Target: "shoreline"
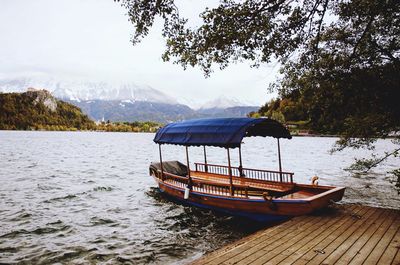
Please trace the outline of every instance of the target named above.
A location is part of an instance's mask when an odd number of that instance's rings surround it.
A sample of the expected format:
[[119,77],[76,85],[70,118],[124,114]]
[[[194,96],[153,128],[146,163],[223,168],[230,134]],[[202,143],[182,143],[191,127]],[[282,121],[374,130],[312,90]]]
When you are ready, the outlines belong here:
[[[0,129],[0,131],[25,131],[46,132],[111,132],[132,133],[154,133],[157,131],[150,131],[152,132],[146,131],[128,131],[108,130],[110,131],[104,130],[81,130],[77,129],[65,130],[42,130],[44,129],[38,130],[29,130],[15,129],[17,130],[11,129],[12,130],[6,129]],[[314,137],[335,138],[339,138],[342,136],[341,135],[321,134],[293,134],[292,137]],[[385,138],[377,138],[380,139],[390,139],[397,138],[397,136],[389,136]]]
[[76,132],[95,132],[112,133],[110,132],[117,133],[154,133],[156,132],[140,131],[115,131],[97,130],[10,130],[0,129],[0,131],[9,132],[15,131],[16,132],[71,132],[75,133]]

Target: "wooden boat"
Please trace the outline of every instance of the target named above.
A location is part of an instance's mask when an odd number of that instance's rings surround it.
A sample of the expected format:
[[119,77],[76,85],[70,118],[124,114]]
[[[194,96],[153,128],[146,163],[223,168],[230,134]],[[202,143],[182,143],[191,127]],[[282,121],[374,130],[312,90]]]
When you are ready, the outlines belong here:
[[[150,168],[150,173],[156,181],[160,190],[166,194],[172,199],[186,204],[250,218],[259,221],[272,221],[286,219],[290,217],[307,214],[324,207],[334,201],[340,201],[344,194],[345,187],[320,186],[315,178],[312,184],[298,184],[292,181],[294,173],[282,171],[279,138],[291,139],[291,135],[285,126],[275,120],[264,118],[222,118],[218,119],[205,119],[191,120],[169,124],[158,130],[153,141],[159,145],[160,161],[151,163]],[[246,168],[242,166],[241,151],[242,138],[251,136],[270,136],[277,139],[279,164],[279,171]],[[162,161],[162,144],[172,144],[186,146],[186,165],[176,161]],[[227,150],[228,165],[217,165],[207,163],[206,146],[211,146],[223,148]],[[204,146],[204,163],[195,163],[193,169],[190,168],[188,146]],[[239,149],[239,167],[232,166],[230,160],[230,151],[233,147]]]

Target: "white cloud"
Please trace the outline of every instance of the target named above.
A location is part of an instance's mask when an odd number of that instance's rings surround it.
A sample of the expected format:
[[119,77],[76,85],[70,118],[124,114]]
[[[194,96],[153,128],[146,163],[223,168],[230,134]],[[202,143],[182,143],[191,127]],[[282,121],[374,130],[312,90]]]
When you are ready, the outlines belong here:
[[[200,103],[225,95],[262,105],[271,96],[267,96],[267,86],[275,77],[278,68],[265,66],[258,69],[252,69],[246,64],[233,64],[225,70],[215,72],[207,80],[199,69],[189,69],[185,71],[179,66],[162,62],[161,55],[164,48],[164,41],[160,34],[160,24],[152,30],[149,36],[136,46],[132,46],[130,39],[134,29],[125,15],[126,11],[117,3],[111,0],[1,0],[0,7],[0,78],[31,73],[46,73],[51,75],[78,78],[84,77],[91,80],[123,81],[147,84],[172,96]],[[200,22],[197,13],[207,5],[216,3],[218,1],[206,1],[182,0],[178,3],[182,8],[182,14],[190,18],[190,22],[194,25]]]

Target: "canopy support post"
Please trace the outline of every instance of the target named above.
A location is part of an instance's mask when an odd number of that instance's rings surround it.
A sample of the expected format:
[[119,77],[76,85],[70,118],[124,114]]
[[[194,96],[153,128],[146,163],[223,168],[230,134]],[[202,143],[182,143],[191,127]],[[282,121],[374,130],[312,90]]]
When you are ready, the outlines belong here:
[[232,177],[232,171],[231,167],[230,154],[229,148],[227,148],[228,164],[228,169],[230,184],[230,195],[233,196],[234,194],[233,182]]
[[164,182],[163,166],[162,157],[161,147],[161,144],[159,144],[159,152],[160,162],[161,174],[161,178]]
[[188,178],[188,187],[191,191],[192,187],[192,183],[190,169],[189,157],[188,150],[188,146],[185,146],[186,150],[186,158],[187,162]]
[[243,171],[242,158],[241,149],[241,145],[239,145],[239,171],[240,177],[243,177],[244,176]]
[[278,150],[279,167],[280,181],[281,182],[283,182],[282,169],[281,159],[280,144],[279,138],[277,138]]
[[203,146],[204,156],[205,170],[205,172],[208,172],[207,157],[206,150],[206,146],[205,145]]

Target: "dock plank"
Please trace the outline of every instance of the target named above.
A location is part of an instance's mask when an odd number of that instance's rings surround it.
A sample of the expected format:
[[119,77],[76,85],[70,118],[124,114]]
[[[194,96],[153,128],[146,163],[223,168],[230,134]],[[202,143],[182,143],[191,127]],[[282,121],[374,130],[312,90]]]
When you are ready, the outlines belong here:
[[311,222],[305,223],[307,224],[292,227],[289,233],[286,231],[276,236],[275,240],[271,241],[267,244],[257,246],[257,251],[250,255],[246,254],[243,259],[242,253],[227,262],[222,263],[224,264],[235,264],[240,262],[240,264],[249,264],[253,262],[259,258],[267,254],[276,248],[277,248],[282,244],[288,242],[297,238],[302,231],[311,229],[314,225],[316,220],[319,222],[323,220],[321,216],[317,218],[313,218]]
[[[255,255],[249,256],[241,261],[239,262],[242,264],[252,264],[256,265],[263,264],[268,261],[272,258],[279,254],[279,249],[282,248],[288,247],[294,244],[307,234],[313,231],[315,223],[313,223],[306,227],[302,227],[296,230],[296,232],[289,235],[285,235],[284,237],[280,237],[279,240],[262,249]],[[320,218],[316,220],[323,225],[327,222],[322,219],[324,218]]]
[[382,216],[379,221],[370,226],[366,232],[345,252],[335,264],[341,264],[345,265],[350,263],[356,257],[361,255],[366,246],[373,244],[370,242],[377,242],[382,238],[384,234],[396,218],[395,214],[391,211],[387,211],[387,216]]
[[[329,244],[329,245],[322,250],[326,253],[323,255],[318,255],[313,258],[308,264],[320,264],[328,257],[332,254],[343,245],[347,245],[348,240],[352,240],[352,236],[359,231],[365,231],[366,227],[367,227],[374,222],[380,217],[382,216],[383,212],[375,209],[374,213],[368,218],[363,218],[356,222],[343,233]],[[339,250],[339,253],[335,253],[334,255],[342,253]],[[330,263],[325,263],[328,264]]]
[[329,219],[324,217],[327,221],[317,222],[312,226],[308,229],[303,231],[295,237],[288,241],[282,244],[280,247],[268,252],[268,253],[257,260],[254,264],[264,264],[266,263],[277,264],[287,257],[288,257],[302,246],[315,238],[325,231],[330,231],[330,228],[342,218],[345,216],[339,214]]
[[379,264],[392,264],[392,262],[393,262],[397,252],[400,251],[400,218],[398,215],[396,221],[392,224],[391,228],[396,229],[397,227],[397,230],[395,234],[379,261]]
[[[335,223],[335,224],[328,228],[324,227],[320,227],[325,231],[304,245],[300,245],[300,248],[291,253],[282,252],[281,256],[282,255],[287,256],[278,264],[292,264],[300,258],[307,252],[317,248],[320,243],[331,234],[339,229],[343,230],[348,228],[353,222],[353,215],[342,215],[340,220]],[[368,210],[361,207],[354,209],[354,214],[361,214]]]
[[277,234],[263,238],[264,240],[257,243],[249,248],[242,251],[238,251],[231,254],[235,254],[232,257],[226,260],[225,257],[221,257],[223,261],[217,264],[234,264],[239,262],[244,263],[246,259],[257,257],[260,253],[261,250],[267,246],[267,248],[271,248],[275,246],[283,237],[289,238],[293,236],[298,232],[300,227],[310,227],[313,223],[313,219],[309,218],[307,221],[299,224],[296,224],[286,229],[280,230]]
[[363,214],[359,215],[355,215],[352,221],[349,225],[345,227],[341,227],[341,228],[334,231],[322,242],[317,246],[319,247],[308,251],[304,253],[302,257],[293,264],[299,265],[302,264],[306,264],[312,260],[317,259],[315,258],[321,257],[321,259],[325,258],[329,253],[326,249],[327,247],[332,246],[332,252],[335,248],[334,246],[335,241],[347,238],[347,233],[353,229],[357,226],[361,226],[364,222],[366,220],[375,214],[377,214],[376,210],[372,208],[367,208]]
[[[312,218],[309,216],[300,216],[296,222],[290,220],[286,222],[281,225],[257,232],[256,234],[245,238],[241,240],[236,243],[229,245],[204,257],[199,260],[199,264],[218,264],[240,253],[247,251],[253,247],[262,245],[265,241],[283,231],[288,231],[297,225],[301,225],[312,221]],[[207,262],[202,262],[203,259]]]
[[400,263],[400,247],[397,251],[396,255],[394,259],[391,264],[392,265],[399,265]]
[[379,229],[386,230],[389,225],[393,222],[390,218],[391,211],[384,211],[382,215],[376,220],[368,226],[367,225],[362,229],[357,229],[357,231],[337,248],[331,255],[324,260],[324,263],[331,264],[345,265],[350,263],[351,260],[359,254],[361,250],[370,239],[376,234]]
[[366,264],[384,264],[386,263],[378,262],[380,258],[388,247],[391,241],[394,237],[399,228],[400,225],[399,216],[396,216],[394,212],[392,210],[392,220],[391,224],[386,231],[380,238],[379,243],[378,241],[374,249],[369,255],[367,259],[365,261]]
[[400,210],[394,210],[355,205],[335,205],[321,214],[297,217],[276,226],[267,228],[195,260],[192,264],[324,264],[400,264]]

